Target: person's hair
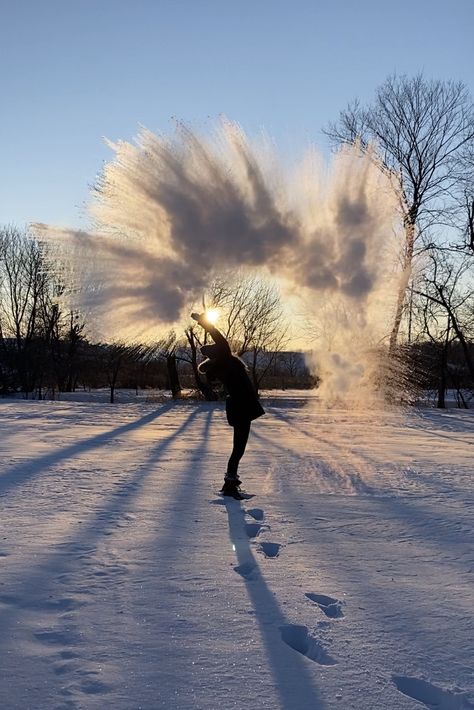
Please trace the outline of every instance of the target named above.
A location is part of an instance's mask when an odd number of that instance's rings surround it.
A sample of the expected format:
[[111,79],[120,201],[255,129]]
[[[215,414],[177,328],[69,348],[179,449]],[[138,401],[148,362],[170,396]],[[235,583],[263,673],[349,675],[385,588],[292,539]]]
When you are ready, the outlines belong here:
[[248,372],[247,366],[241,358],[233,354],[229,357],[207,358],[198,365],[198,372],[203,375],[205,375],[210,379],[222,379],[225,375],[229,363],[236,362]]
[[212,368],[215,365],[216,361],[208,358],[204,360],[198,365],[198,372],[203,375],[208,374],[208,373]]

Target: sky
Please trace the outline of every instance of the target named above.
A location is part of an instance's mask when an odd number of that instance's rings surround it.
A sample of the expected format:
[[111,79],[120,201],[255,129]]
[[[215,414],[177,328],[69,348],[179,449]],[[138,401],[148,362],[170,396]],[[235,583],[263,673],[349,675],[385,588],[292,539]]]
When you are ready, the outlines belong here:
[[220,114],[238,122],[251,136],[266,130],[286,157],[299,156],[310,143],[329,150],[322,128],[354,97],[369,102],[377,86],[392,72],[412,75],[422,70],[428,78],[463,80],[474,94],[474,55],[472,39],[474,4],[471,0],[405,0],[393,1],[305,0],[95,0],[0,0],[1,35],[0,50],[0,223],[24,224],[34,221],[74,227],[87,226],[86,205],[90,189],[105,162],[113,157],[103,138],[132,140],[141,124],[156,132],[171,133],[175,117],[205,132]]

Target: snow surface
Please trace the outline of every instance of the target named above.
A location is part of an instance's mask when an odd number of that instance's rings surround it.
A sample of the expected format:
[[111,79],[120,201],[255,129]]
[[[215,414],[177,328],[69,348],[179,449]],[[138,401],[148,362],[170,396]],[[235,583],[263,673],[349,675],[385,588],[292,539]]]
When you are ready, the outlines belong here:
[[473,485],[474,421],[472,411],[353,412],[319,409],[301,394],[267,400],[267,416],[255,422],[240,473],[254,498],[240,502],[217,496],[232,437],[220,403],[129,403],[0,401],[0,520],[0,709],[5,710],[105,709],[122,710],[249,708],[296,710],[323,708],[460,710],[474,707],[473,663]]

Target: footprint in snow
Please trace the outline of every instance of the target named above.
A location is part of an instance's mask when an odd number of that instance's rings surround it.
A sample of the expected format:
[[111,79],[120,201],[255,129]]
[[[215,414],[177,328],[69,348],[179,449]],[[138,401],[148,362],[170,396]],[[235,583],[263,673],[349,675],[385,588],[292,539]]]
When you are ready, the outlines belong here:
[[106,684],[99,680],[90,679],[86,679],[81,682],[80,687],[81,692],[88,695],[92,695],[108,693],[110,689]]
[[74,633],[66,631],[44,631],[42,632],[38,632],[34,634],[37,640],[46,645],[61,646],[74,646],[79,640]]
[[248,515],[252,517],[253,519],[257,521],[262,522],[264,518],[264,512],[262,509],[258,508],[254,508],[246,511]]
[[439,710],[472,710],[474,706],[468,699],[465,693],[458,693],[456,694],[438,687],[424,680],[414,677],[406,676],[392,675],[392,679],[398,690],[405,695],[424,704],[427,708],[439,708]]
[[79,657],[78,654],[73,651],[67,649],[62,651],[59,654],[60,658],[66,660],[70,660],[75,659]]
[[272,542],[260,542],[258,548],[267,558],[273,558],[278,557],[281,546],[280,544]]
[[0,603],[11,606],[15,606],[22,609],[49,612],[69,612],[84,606],[86,602],[71,597],[57,598],[50,596],[46,599],[39,596],[32,598],[24,598],[5,595],[0,595]]
[[246,522],[245,525],[245,530],[247,534],[248,537],[252,539],[253,538],[257,537],[260,532],[262,528],[262,524],[261,526],[260,523],[254,522]]
[[311,601],[317,604],[326,616],[330,618],[343,618],[344,616],[342,609],[343,602],[335,598],[326,595],[313,593],[306,593],[305,596]]
[[289,624],[280,627],[281,637],[284,642],[293,649],[320,665],[334,665],[338,662],[330,656],[324,649],[320,643],[309,632],[306,626]]

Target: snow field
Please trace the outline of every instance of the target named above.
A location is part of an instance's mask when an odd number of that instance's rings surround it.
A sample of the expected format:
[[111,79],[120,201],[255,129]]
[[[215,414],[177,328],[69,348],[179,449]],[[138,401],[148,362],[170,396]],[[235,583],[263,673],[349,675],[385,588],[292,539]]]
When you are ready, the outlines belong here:
[[240,472],[253,498],[240,502],[217,496],[232,439],[221,404],[124,404],[0,401],[1,442],[0,485],[0,635],[2,678],[0,705],[4,710],[108,708],[123,710],[246,708],[301,710],[308,708],[406,709],[422,707],[460,710],[473,707],[473,609],[472,462],[474,423],[471,411],[397,413],[326,411],[298,399],[268,401],[267,416],[255,422]]

